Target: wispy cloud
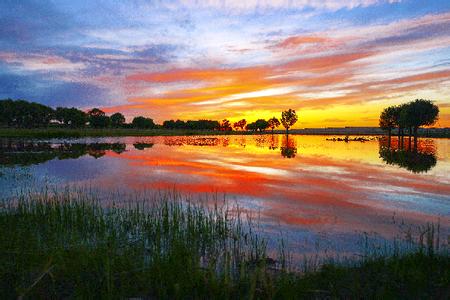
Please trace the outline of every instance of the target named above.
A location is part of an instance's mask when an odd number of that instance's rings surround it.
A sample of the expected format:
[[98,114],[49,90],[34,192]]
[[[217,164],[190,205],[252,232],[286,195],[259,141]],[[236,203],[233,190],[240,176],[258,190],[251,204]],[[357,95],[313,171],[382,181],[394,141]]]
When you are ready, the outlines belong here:
[[[398,103],[417,96],[436,99],[443,109],[440,124],[450,125],[450,111],[448,107],[450,90],[448,57],[450,52],[450,7],[436,0],[425,5],[415,0],[409,2],[365,0],[339,1],[334,0],[264,1],[188,1],[157,2],[139,1],[114,3],[82,2],[65,1],[42,4],[37,1],[27,0],[19,2],[0,2],[0,93],[2,97],[25,98],[55,105],[68,103],[78,107],[100,106],[109,112],[122,111],[129,116],[140,114],[149,115],[158,121],[168,118],[248,118],[271,117],[284,108],[293,108],[302,111],[301,122],[325,126],[336,123],[336,115],[349,112],[349,125],[373,125],[380,108],[387,103]],[[361,16],[368,16],[364,23]]]

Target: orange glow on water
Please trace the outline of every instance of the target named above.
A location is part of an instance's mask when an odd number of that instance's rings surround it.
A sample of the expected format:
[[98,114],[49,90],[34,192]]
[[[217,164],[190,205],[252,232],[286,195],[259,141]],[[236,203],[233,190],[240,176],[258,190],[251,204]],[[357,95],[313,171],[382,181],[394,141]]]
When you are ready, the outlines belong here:
[[[127,186],[138,189],[176,189],[189,194],[223,192],[233,199],[244,202],[254,198],[262,215],[286,224],[328,228],[350,231],[357,228],[371,230],[376,222],[380,228],[379,232],[384,232],[383,225],[378,224],[381,220],[387,221],[393,212],[399,212],[402,217],[411,222],[435,219],[435,215],[409,208],[409,204],[397,199],[414,199],[422,194],[428,197],[447,198],[450,193],[450,179],[447,173],[450,162],[450,156],[447,150],[448,140],[427,140],[438,148],[439,164],[427,173],[415,174],[394,166],[385,165],[379,158],[379,142],[375,140],[363,143],[355,142],[350,143],[326,141],[324,136],[290,136],[265,135],[261,136],[248,136],[212,137],[217,140],[214,146],[198,146],[202,138],[188,137],[159,137],[145,138],[146,142],[150,142],[155,144],[152,148],[140,151],[132,149],[119,155],[109,151],[107,155],[126,163],[130,167],[122,167],[130,172],[124,179]],[[284,157],[282,151],[285,146],[297,150],[291,158]]]

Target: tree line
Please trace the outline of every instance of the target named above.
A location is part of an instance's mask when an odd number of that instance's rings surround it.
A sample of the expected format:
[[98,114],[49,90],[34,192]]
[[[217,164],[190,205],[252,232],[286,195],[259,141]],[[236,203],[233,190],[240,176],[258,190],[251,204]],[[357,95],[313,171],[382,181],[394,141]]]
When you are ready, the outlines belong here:
[[409,141],[411,144],[411,137],[414,136],[414,149],[417,149],[417,141],[418,129],[423,126],[431,126],[438,120],[439,110],[438,106],[433,103],[432,101],[423,99],[418,99],[404,104],[387,107],[381,112],[379,120],[379,126],[388,132],[389,147],[393,128],[398,128],[398,133],[399,147],[403,146],[403,138],[405,134],[405,130],[408,130],[409,137]]
[[232,124],[229,120],[225,119],[221,121],[207,120],[190,120],[186,121],[178,120],[167,120],[160,124],[156,124],[153,119],[142,116],[137,116],[132,119],[131,123],[126,123],[125,117],[122,113],[118,112],[108,116],[105,112],[98,108],[94,108],[86,112],[73,107],[57,107],[56,109],[42,104],[23,100],[16,100],[6,99],[0,101],[0,126],[16,128],[35,128],[53,126],[58,126],[72,128],[83,128],[87,127],[98,128],[128,128],[151,129],[176,129],[199,130],[212,130],[227,131],[238,130],[257,131],[262,132],[269,128],[273,131],[282,124],[287,131],[297,122],[298,118],[295,110],[290,109],[282,112],[280,121],[275,117],[270,118],[269,120],[259,119],[254,122],[250,123],[243,119]]

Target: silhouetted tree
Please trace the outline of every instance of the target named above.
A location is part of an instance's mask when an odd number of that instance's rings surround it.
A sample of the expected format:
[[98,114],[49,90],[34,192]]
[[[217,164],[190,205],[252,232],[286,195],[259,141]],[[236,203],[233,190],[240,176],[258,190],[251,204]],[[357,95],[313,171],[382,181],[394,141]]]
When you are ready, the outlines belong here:
[[220,124],[220,130],[223,131],[232,131],[232,129],[230,121],[226,119],[224,119]]
[[256,128],[260,131],[264,131],[265,129],[269,127],[269,123],[266,120],[262,119],[258,119],[255,123]]
[[295,110],[291,109],[282,112],[281,122],[286,129],[286,134],[288,134],[288,131],[290,127],[291,127],[297,122],[298,118],[297,114],[296,114]]
[[54,110],[50,107],[37,103],[33,102],[29,102],[22,100],[18,100],[14,101],[10,99],[0,101],[0,123],[12,127],[24,127],[28,128],[48,126],[51,120],[54,116]]
[[104,128],[109,126],[110,124],[110,118],[101,110],[97,108],[94,108],[89,111],[88,112],[89,122],[91,127],[98,128]]
[[267,127],[271,128],[272,132],[273,135],[273,133],[275,128],[279,127],[281,124],[279,120],[275,117],[272,117],[272,118],[268,120],[268,124],[269,126]]
[[135,128],[147,129],[151,129],[155,127],[154,121],[150,118],[147,118],[142,116],[138,116],[138,117],[133,118],[132,122],[132,126]]
[[423,99],[416,99],[415,101],[411,102],[406,105],[404,114],[407,116],[407,124],[413,128],[414,134],[414,148],[417,149],[417,141],[418,129],[423,126],[430,126],[434,124],[438,119],[439,113],[439,109],[432,101]]
[[55,112],[55,119],[67,126],[73,127],[76,128],[84,127],[86,124],[88,118],[86,113],[74,107],[70,108],[61,107],[57,107],[56,111]]
[[395,128],[397,122],[396,115],[396,110],[395,108],[391,106],[384,109],[381,114],[379,120],[379,125],[381,129],[389,131],[388,132],[388,141],[390,147],[391,139],[391,133],[393,128]]
[[173,120],[167,120],[163,122],[163,127],[166,129],[175,129],[175,121]]
[[254,122],[247,124],[245,128],[245,129],[249,131],[252,130],[250,131],[255,131],[257,130],[256,123]]
[[175,128],[178,129],[186,129],[186,123],[184,121],[177,119],[175,122]]
[[110,116],[112,126],[117,128],[118,127],[122,127],[125,122],[125,118],[124,115],[118,112]]
[[236,129],[234,130],[241,129],[239,130],[244,130],[245,127],[247,122],[246,121],[245,119],[241,119],[241,120],[234,123],[233,126]]

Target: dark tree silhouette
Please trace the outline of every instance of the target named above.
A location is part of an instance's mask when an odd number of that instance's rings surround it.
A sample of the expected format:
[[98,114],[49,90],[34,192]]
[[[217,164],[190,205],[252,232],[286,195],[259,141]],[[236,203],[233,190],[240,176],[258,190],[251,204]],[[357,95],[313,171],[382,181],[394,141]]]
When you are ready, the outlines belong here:
[[384,109],[380,116],[379,124],[381,128],[388,130],[390,137],[390,132],[394,126],[398,126],[398,149],[403,148],[403,134],[404,128],[408,128],[409,136],[409,148],[411,148],[411,135],[414,130],[414,148],[417,149],[417,141],[418,129],[422,126],[428,126],[432,125],[437,121],[439,113],[439,109],[431,100],[417,99],[416,100],[399,106],[392,106]]
[[245,126],[246,128],[247,121],[245,119],[241,119],[241,120],[234,123],[233,126],[236,129],[234,130],[241,129],[239,130],[244,130]]
[[105,112],[97,108],[94,108],[89,111],[88,112],[89,117],[95,117],[104,116],[106,115]]
[[220,124],[220,130],[223,131],[232,131],[232,129],[230,121],[226,119],[224,119]]
[[423,126],[430,126],[434,124],[438,119],[439,113],[439,109],[432,101],[428,100],[420,99],[416,99],[415,101],[411,102],[406,105],[404,114],[407,120],[407,124],[413,129],[414,135],[414,148],[417,149],[417,141],[418,129]]
[[266,120],[262,119],[257,119],[259,120],[255,121],[255,125],[257,129],[261,132],[263,131],[269,127],[269,123]]
[[256,123],[254,122],[247,124],[245,128],[246,130],[251,131],[255,131],[257,130]]
[[274,129],[280,126],[281,124],[279,120],[275,117],[272,117],[272,118],[268,120],[268,122],[269,126],[267,127],[271,128],[272,132],[272,134],[274,133]]
[[388,132],[388,141],[390,147],[391,141],[391,133],[393,128],[395,128],[397,120],[396,117],[396,110],[395,108],[391,106],[384,109],[381,114],[379,120],[379,125],[381,129],[389,131]]
[[146,129],[151,129],[155,127],[154,121],[150,118],[147,118],[142,116],[138,116],[138,117],[133,118],[132,122],[132,126],[135,128]]
[[122,127],[125,123],[125,119],[124,115],[118,112],[110,116],[112,126],[117,128],[118,127]]
[[89,111],[88,112],[89,122],[91,127],[98,128],[105,128],[109,126],[110,124],[110,118],[101,110],[97,108],[94,108]]
[[297,114],[296,114],[295,110],[291,109],[282,112],[281,122],[286,129],[286,133],[287,135],[290,127],[291,127],[297,122],[298,118]]
[[50,122],[54,116],[54,110],[47,106],[37,103],[33,102],[29,102],[22,100],[15,100],[8,99],[0,101],[0,124],[11,127],[31,128],[36,127],[43,127],[48,126]]
[[55,112],[55,119],[64,124],[65,126],[69,126],[74,128],[78,128],[83,127],[85,126],[88,119],[86,113],[74,107],[70,108],[61,107],[57,107],[56,111]]

